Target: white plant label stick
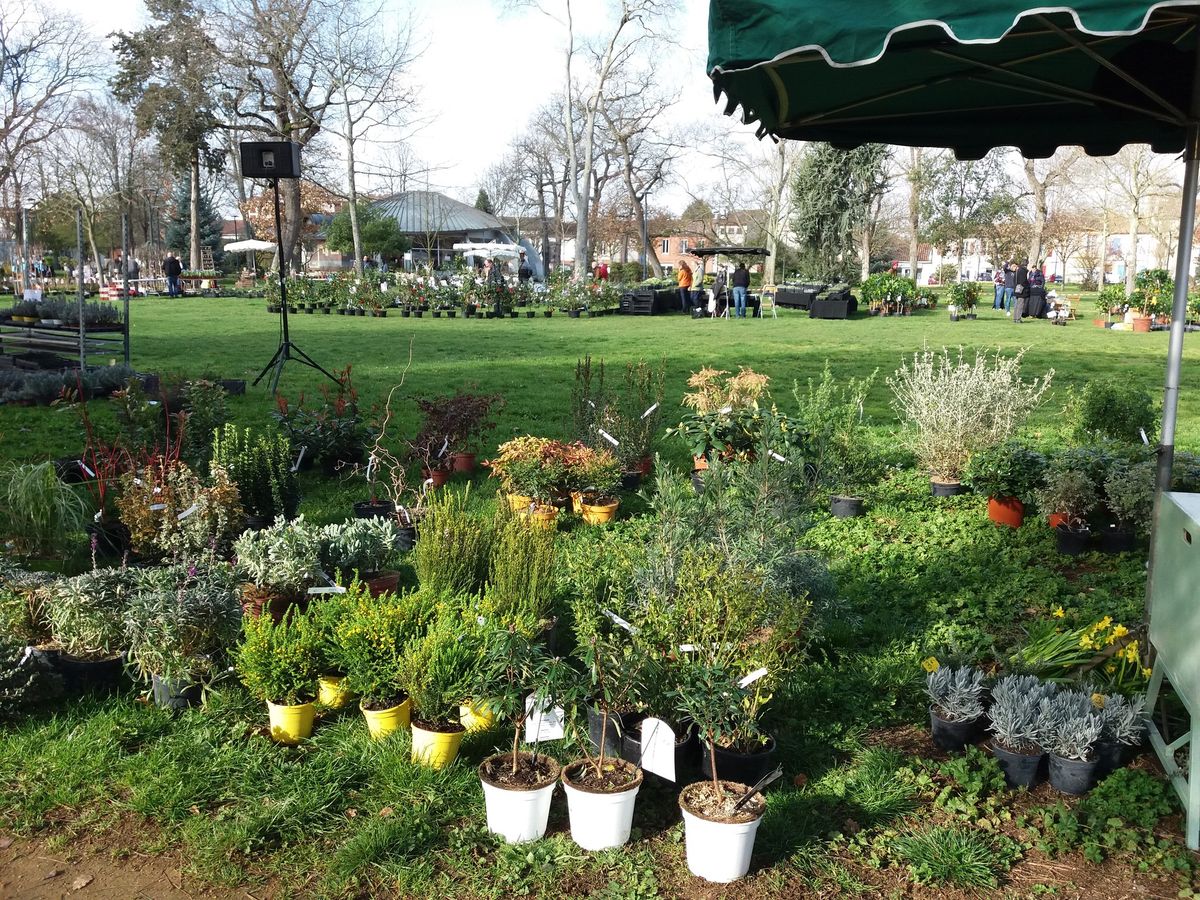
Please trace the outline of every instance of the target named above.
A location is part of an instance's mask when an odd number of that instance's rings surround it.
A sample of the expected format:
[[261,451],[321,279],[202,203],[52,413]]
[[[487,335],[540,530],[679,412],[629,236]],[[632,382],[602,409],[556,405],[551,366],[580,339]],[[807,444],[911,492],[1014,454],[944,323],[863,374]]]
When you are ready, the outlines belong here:
[[301,446],[297,457],[292,467],[292,472],[298,472],[307,449],[306,445]]
[[590,407],[591,406],[594,410],[596,408],[595,403],[589,399],[589,400],[586,401]]
[[603,612],[616,624],[631,634],[637,634],[637,629],[633,626],[629,622],[610,610],[604,609]]
[[346,589],[338,586],[328,586],[324,587],[312,587],[307,590],[307,595],[325,595],[346,593]]
[[198,505],[195,503],[182,512],[177,515],[177,520],[181,521],[189,517],[198,511]]
[[615,447],[619,447],[619,441],[603,429],[599,429],[599,435]]
[[372,454],[369,459],[366,471],[366,478],[369,482],[371,479],[375,464],[375,458]]
[[670,725],[664,721],[653,717],[648,717],[641,722],[641,765],[644,770],[658,775],[672,782],[676,781],[675,764],[676,736]]
[[148,507],[150,511],[160,511],[166,508],[166,504],[159,503],[157,504],[152,504]]
[[756,670],[751,673],[738,682],[739,687],[744,689],[763,677],[768,674],[768,669],[764,667]]
[[[95,478],[96,474],[83,460],[79,460],[78,463],[82,470],[90,477]],[[1144,437],[1144,431],[1143,434]]]
[[444,440],[443,444],[437,455],[439,459],[445,454],[449,444],[449,439],[447,434]]
[[95,522],[100,522],[102,518],[103,514],[102,510],[96,512],[93,518]]
[[687,653],[694,652],[697,650],[696,646],[693,644],[684,644],[679,646],[679,651]]
[[1141,438],[1145,446],[1149,446],[1149,442],[1147,434],[1143,428],[1139,428]]
[[782,462],[786,462],[786,458],[774,451],[769,451],[770,456],[777,461]]
[[531,695],[525,700],[527,717],[525,723],[525,743],[532,743],[562,739],[565,735],[564,721],[566,716],[561,706],[549,706],[547,701],[543,699],[535,704],[535,697]]
[[651,415],[659,406],[657,402],[652,405],[642,414],[641,419],[644,419]]
[[732,406],[726,406],[720,410],[720,414],[730,414],[733,410]]

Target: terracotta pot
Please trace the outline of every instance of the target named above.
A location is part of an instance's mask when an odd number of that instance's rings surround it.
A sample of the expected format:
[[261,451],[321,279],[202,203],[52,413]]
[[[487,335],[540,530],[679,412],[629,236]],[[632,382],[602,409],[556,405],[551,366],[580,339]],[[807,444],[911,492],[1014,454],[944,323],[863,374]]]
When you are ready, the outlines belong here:
[[471,473],[475,470],[476,462],[476,453],[461,452],[452,454],[451,459],[452,471],[458,473]]
[[1139,316],[1135,315],[1132,319],[1132,331],[1137,332],[1146,333],[1150,332],[1152,319],[1148,316]]
[[251,583],[243,583],[242,588],[242,605],[244,617],[256,618],[262,615],[269,615],[273,621],[277,624],[281,621],[288,608],[294,605],[305,605],[305,599],[278,593],[269,589],[262,589]]
[[707,470],[709,466],[708,463],[707,458],[702,456],[694,456],[693,458],[694,462],[693,471],[700,471]]
[[1094,318],[1092,321],[1094,326],[1103,328],[1107,325],[1107,320],[1103,318]]
[[639,462],[639,470],[644,478],[649,476],[652,472],[653,468],[653,456],[645,456]]
[[1021,500],[1014,497],[989,497],[987,507],[988,518],[994,523],[1018,529],[1023,523],[1024,517],[1024,506]]
[[444,469],[440,469],[424,470],[423,474],[426,479],[432,482],[432,488],[439,488],[445,485],[449,480],[452,473],[451,469],[448,468]]
[[1066,524],[1067,518],[1064,514],[1058,513],[1052,513],[1048,515],[1047,521],[1050,529],[1057,529],[1059,525]]
[[384,594],[394,592],[398,584],[400,577],[400,571],[387,570],[376,573],[371,577],[364,579],[371,597],[378,597]]

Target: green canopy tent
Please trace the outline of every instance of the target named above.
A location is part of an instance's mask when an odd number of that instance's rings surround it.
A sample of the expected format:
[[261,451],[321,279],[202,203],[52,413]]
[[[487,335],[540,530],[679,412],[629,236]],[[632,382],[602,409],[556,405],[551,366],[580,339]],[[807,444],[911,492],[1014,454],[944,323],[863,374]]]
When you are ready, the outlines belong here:
[[[1091,155],[1111,155],[1127,143],[1146,143],[1159,152],[1184,154],[1185,173],[1156,485],[1155,528],[1157,546],[1163,491],[1170,489],[1200,157],[1200,0],[1166,0],[1154,4],[1129,0],[1075,0],[1048,7],[1027,7],[1019,0],[823,0],[710,0],[708,69],[718,101],[724,94],[726,113],[757,124],[759,137],[825,141],[846,149],[869,142],[952,148],[961,159],[979,158],[995,147],[1014,146],[1029,158],[1047,157],[1063,145],[1081,146]],[[1186,779],[1173,758],[1195,730],[1167,744],[1152,721],[1147,720],[1151,741],[1186,806],[1188,846],[1200,849],[1200,747],[1192,747],[1190,771]],[[1200,658],[1190,650],[1169,666],[1196,676],[1170,680],[1200,726]],[[1151,712],[1168,666],[1160,648],[1147,694]],[[1163,610],[1189,635],[1194,593],[1184,592],[1186,609]],[[1156,620],[1149,636],[1171,627]]]

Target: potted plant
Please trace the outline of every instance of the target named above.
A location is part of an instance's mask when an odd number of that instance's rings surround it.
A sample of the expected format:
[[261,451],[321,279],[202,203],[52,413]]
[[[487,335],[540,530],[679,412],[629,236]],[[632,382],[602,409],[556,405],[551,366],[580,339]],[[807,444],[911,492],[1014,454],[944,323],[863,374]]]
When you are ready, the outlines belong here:
[[1107,326],[1114,312],[1122,312],[1128,300],[1123,284],[1111,284],[1102,288],[1098,294],[1096,302],[1098,315],[1103,318],[1094,319],[1094,324],[1103,327]]
[[1096,746],[1097,767],[1096,778],[1100,780],[1126,764],[1130,751],[1142,743],[1145,731],[1144,716],[1144,697],[1140,695],[1130,699],[1121,694],[1093,696],[1093,704],[1102,703],[1099,709],[1102,722],[1102,731]]
[[418,446],[424,443],[444,445],[445,449],[438,457],[439,461],[444,461],[453,472],[469,473],[474,471],[476,455],[472,447],[488,431],[496,426],[491,416],[503,403],[499,396],[458,392],[452,395],[416,401],[423,414],[422,436],[417,439]]
[[395,520],[400,525],[400,544],[402,549],[411,549],[416,539],[415,524],[421,512],[423,493],[409,487],[407,463],[393,449],[388,440],[388,430],[393,418],[393,396],[403,385],[403,379],[390,390],[377,428],[365,468],[365,474],[370,490],[370,500],[354,503],[354,515],[359,518],[381,517]]
[[976,281],[958,281],[950,286],[949,295],[951,304],[955,306],[960,313],[973,320],[977,317],[976,310],[979,297],[979,287]]
[[960,752],[976,740],[984,712],[982,700],[984,677],[983,672],[973,667],[959,667],[939,666],[927,674],[926,693],[931,702],[930,713],[932,738],[935,745],[948,752]]
[[318,677],[321,673],[317,635],[304,614],[295,607],[290,607],[278,622],[267,616],[243,618],[243,640],[237,651],[236,663],[240,676],[250,693],[268,706],[271,737],[278,743],[295,744],[312,735]]
[[565,455],[567,446],[561,442],[541,437],[525,436],[508,441],[500,446],[495,457],[487,463],[493,475],[499,478],[513,510],[530,516],[536,523],[552,529],[558,513],[553,501],[564,489],[566,477]]
[[280,519],[266,529],[244,532],[234,545],[239,569],[249,579],[242,586],[243,608],[247,617],[253,618],[265,613],[276,621],[281,619],[285,610],[303,599],[306,591],[319,578],[321,546],[319,529],[305,522],[302,515],[290,522]]
[[1103,723],[1088,694],[1077,691],[1062,691],[1051,699],[1041,725],[1043,745],[1049,753],[1049,779],[1052,787],[1063,793],[1074,796],[1084,795],[1094,786],[1098,761],[1094,750],[1103,732]]
[[422,596],[414,592],[388,594],[375,599],[364,589],[352,585],[348,595],[349,611],[336,630],[340,658],[346,674],[346,687],[360,697],[360,707],[371,735],[378,739],[410,725],[411,703],[402,681],[402,658],[408,645],[421,638],[428,616]]
[[567,797],[572,840],[584,850],[602,850],[623,846],[629,839],[636,799],[644,777],[640,767],[609,753],[607,731],[628,706],[637,684],[636,666],[628,666],[627,648],[599,633],[594,633],[576,650],[588,673],[586,682],[574,682],[563,692],[569,722],[577,728],[584,707],[593,707],[601,717],[601,731],[593,753],[587,740],[576,741],[584,755],[562,768],[562,781]]
[[1041,453],[1018,442],[1010,441],[1003,444],[980,451],[972,455],[964,472],[964,483],[977,493],[987,497],[987,513],[990,520],[999,525],[1018,528],[1023,524],[1025,513],[1025,501],[1032,499],[1040,484],[1046,460]]
[[1019,377],[1023,351],[1009,357],[978,352],[972,362],[961,348],[956,354],[926,350],[915,353],[910,364],[907,359],[887,382],[893,392],[893,406],[905,422],[905,439],[921,465],[930,473],[933,496],[951,496],[962,492],[961,476],[972,454],[1005,443],[1042,401],[1052,381],[1053,369],[1043,376],[1027,381]]
[[387,569],[388,564],[397,551],[400,535],[396,520],[375,517],[352,519],[340,524],[331,524],[323,527],[320,532],[322,572],[336,573],[346,580],[356,577],[360,577],[373,597],[396,589],[400,575],[399,571]]
[[70,485],[61,480],[52,461],[38,463],[7,463],[0,472],[0,498],[4,500],[0,517],[0,530],[11,543],[11,551],[20,555],[69,556],[73,546],[78,547],[86,519],[86,506],[83,497]]
[[375,438],[360,412],[357,392],[351,381],[351,366],[337,373],[336,387],[322,386],[320,403],[310,404],[303,393],[294,404],[281,394],[276,399],[276,408],[271,415],[297,452],[303,447],[306,461],[323,466],[328,475],[342,467],[361,463],[365,449]]
[[1137,534],[1148,531],[1153,507],[1154,495],[1155,464],[1148,461],[1131,465],[1115,466],[1104,481],[1105,504],[1117,521],[1100,532],[1099,548],[1102,552],[1116,553],[1133,551]]
[[1096,492],[1091,478],[1083,471],[1058,463],[1051,467],[1047,474],[1045,484],[1037,493],[1038,504],[1042,509],[1055,512],[1060,518],[1060,524],[1055,527],[1058,551],[1064,555],[1079,556],[1085,551],[1091,533],[1087,523],[1087,518],[1097,504]]
[[1171,309],[1174,289],[1174,280],[1166,269],[1150,269],[1138,273],[1135,278],[1135,288],[1128,301],[1138,312],[1132,319],[1133,332],[1149,332],[1155,315]]
[[69,690],[111,691],[119,685],[123,664],[123,653],[127,647],[124,616],[131,592],[132,574],[127,568],[94,570],[62,581],[56,585],[45,611],[53,638],[60,651],[56,664]]
[[[718,765],[712,765],[710,780],[693,783],[680,792],[679,801],[684,820],[687,865],[692,874],[712,882],[727,883],[743,877],[748,870],[758,827],[766,808],[765,800],[757,793],[749,797],[750,788],[738,782],[721,779]],[[679,712],[693,721],[712,759],[717,760],[716,749],[720,740],[738,730],[743,708],[750,698],[737,676],[718,663],[693,662],[684,665],[676,692]]]
[[199,701],[204,680],[221,671],[226,655],[236,643],[241,630],[241,607],[237,581],[232,567],[218,560],[208,558],[197,565],[178,565],[137,570],[124,615],[130,659],[143,679],[150,679],[154,703],[165,708],[179,709],[194,705]]
[[585,523],[591,525],[607,524],[615,518],[621,500],[615,494],[622,481],[622,468],[615,455],[606,449],[596,449],[577,444],[569,448],[564,458],[567,485],[573,498],[578,500],[580,512]]
[[456,609],[449,609],[441,612],[424,636],[408,644],[400,660],[400,680],[412,700],[412,761],[436,769],[446,768],[456,759],[465,729],[461,722],[460,706],[474,686],[480,665],[481,649],[477,629],[466,627]]
[[813,485],[830,491],[830,513],[837,518],[857,517],[863,514],[864,500],[859,491],[877,479],[881,466],[872,431],[862,412],[876,373],[862,379],[853,378],[845,382],[836,382],[827,361],[820,382],[810,379],[803,394],[797,384],[792,392],[799,406],[798,420],[806,436],[805,466],[811,466],[809,477]]
[[998,680],[992,690],[992,704],[988,711],[989,723],[988,730],[992,733],[991,749],[1010,788],[1024,787],[1031,790],[1042,779],[1046,756],[1041,744],[1042,735],[1039,729],[1040,718],[1057,689],[1053,684],[1043,682],[1033,675],[1009,675]]
[[128,531],[133,549],[145,557],[183,560],[211,552],[226,555],[245,526],[245,516],[237,487],[221,467],[213,467],[207,478],[202,478],[184,462],[161,455],[148,464],[124,475],[121,480],[122,493],[115,504]]
[[760,404],[768,399],[769,378],[743,366],[733,375],[726,371],[705,367],[689,376],[688,385],[692,390],[683,395],[683,404],[691,410],[676,427],[667,430],[668,436],[680,436],[687,442],[693,456],[696,469],[706,468],[710,452],[718,452],[723,459],[743,458],[756,450],[761,429],[759,419]]
[[300,494],[291,446],[282,434],[257,433],[248,428],[240,429],[232,424],[227,424],[213,435],[212,465],[222,470],[237,487],[239,498],[246,515],[246,527],[259,530],[280,517],[287,519],[294,517],[299,504]]
[[535,739],[532,752],[520,752],[521,734],[531,715],[556,705],[562,679],[573,675],[562,661],[551,657],[540,644],[512,628],[494,628],[488,634],[471,696],[489,698],[475,703],[489,713],[506,721],[513,734],[511,750],[494,754],[479,764],[478,772],[484,794],[488,830],[511,844],[537,840],[545,834],[551,802],[561,771],[556,760],[538,751],[539,744]]
[[309,623],[314,632],[313,639],[317,647],[318,663],[318,683],[317,704],[328,709],[342,709],[355,699],[355,695],[346,682],[346,669],[338,637],[338,628],[349,617],[362,590],[360,583],[355,579],[344,592],[319,596],[310,603],[306,612]]

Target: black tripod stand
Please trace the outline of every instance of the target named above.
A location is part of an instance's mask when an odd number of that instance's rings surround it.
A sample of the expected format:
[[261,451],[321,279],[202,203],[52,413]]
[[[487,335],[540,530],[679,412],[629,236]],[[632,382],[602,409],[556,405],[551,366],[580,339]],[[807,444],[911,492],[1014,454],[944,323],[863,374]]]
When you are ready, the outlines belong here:
[[274,210],[277,241],[278,267],[282,329],[281,343],[271,359],[253,382],[254,387],[270,372],[271,376],[269,384],[273,395],[277,393],[278,384],[285,364],[288,360],[293,359],[318,371],[336,383],[338,379],[290,341],[282,235],[279,186],[279,178],[272,178],[274,194]]

